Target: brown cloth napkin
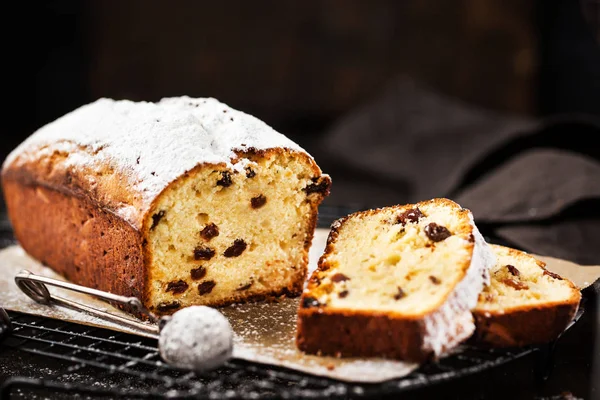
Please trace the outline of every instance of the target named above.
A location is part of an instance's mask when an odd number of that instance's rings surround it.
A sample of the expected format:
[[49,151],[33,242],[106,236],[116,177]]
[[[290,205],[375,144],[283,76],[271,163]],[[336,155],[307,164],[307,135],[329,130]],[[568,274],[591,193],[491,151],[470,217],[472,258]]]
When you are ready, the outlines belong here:
[[482,109],[443,95],[409,79],[399,77],[382,94],[342,119],[318,141],[313,152],[333,178],[332,193],[326,204],[345,205],[362,209],[417,201],[435,197],[448,197],[471,209],[482,232],[490,237],[524,250],[572,260],[584,264],[600,264],[600,146],[595,144],[600,135],[600,117],[587,115],[568,115],[545,118],[520,117]]

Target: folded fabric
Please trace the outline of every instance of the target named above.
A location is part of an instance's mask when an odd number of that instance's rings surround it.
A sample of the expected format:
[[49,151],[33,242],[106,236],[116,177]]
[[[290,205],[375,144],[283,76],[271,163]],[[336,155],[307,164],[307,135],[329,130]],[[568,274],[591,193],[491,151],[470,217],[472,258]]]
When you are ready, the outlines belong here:
[[347,205],[357,208],[368,208],[413,202],[435,197],[449,197],[472,211],[484,234],[500,238],[520,249],[569,259],[582,263],[600,263],[600,235],[593,232],[600,232],[600,147],[595,146],[595,139],[600,136],[600,117],[587,115],[569,115],[540,118],[514,116],[479,108],[436,92],[405,77],[392,82],[382,94],[340,120],[331,130],[325,133],[312,150],[333,178],[332,193],[326,204]]

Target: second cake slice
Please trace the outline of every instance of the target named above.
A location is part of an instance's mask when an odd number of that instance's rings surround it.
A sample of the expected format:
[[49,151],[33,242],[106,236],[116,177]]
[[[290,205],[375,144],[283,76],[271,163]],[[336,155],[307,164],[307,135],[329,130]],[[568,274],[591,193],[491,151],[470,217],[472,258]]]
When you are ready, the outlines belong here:
[[571,281],[547,270],[544,263],[527,253],[503,246],[490,245],[497,256],[497,264],[492,268],[490,285],[481,292],[477,306],[473,311],[476,323],[476,332],[474,338],[478,342],[499,347],[512,347],[546,343],[556,339],[567,327],[576,313],[581,299],[581,292]]
[[470,211],[447,199],[434,199],[412,205],[396,206],[356,213],[335,222],[330,233],[325,251],[302,296],[298,321],[297,344],[300,349],[309,353],[325,355],[392,358],[418,362],[440,355],[469,337],[475,328],[470,310],[475,307],[479,293],[489,280],[489,269],[495,264],[495,256],[475,226]]

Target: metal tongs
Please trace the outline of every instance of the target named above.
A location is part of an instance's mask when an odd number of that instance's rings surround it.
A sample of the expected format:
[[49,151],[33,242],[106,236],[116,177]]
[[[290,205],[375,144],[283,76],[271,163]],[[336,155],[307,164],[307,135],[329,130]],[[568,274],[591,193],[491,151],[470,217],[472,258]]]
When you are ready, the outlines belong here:
[[[38,275],[26,270],[21,270],[15,277],[15,282],[21,291],[38,303],[46,305],[59,305],[74,309],[79,311],[83,311],[103,319],[126,325],[149,334],[155,338],[159,339],[159,326],[162,320],[146,308],[138,298],[122,296],[86,287],[63,281]],[[46,285],[48,285],[89,295],[111,302],[120,304],[128,307],[135,312],[142,314],[148,317],[150,321],[159,325],[150,325],[128,318],[114,314],[59,296],[50,293]]]
[[[232,356],[233,342],[233,331],[226,317],[217,310],[203,306],[186,307],[169,316],[159,317],[148,310],[138,298],[122,296],[34,274],[26,270],[22,270],[14,278],[19,289],[36,302],[47,305],[58,305],[89,313],[100,318],[135,328],[158,340],[158,347],[162,358],[168,363],[178,367],[200,371],[216,368],[224,363]],[[150,325],[77,302],[50,293],[46,285],[49,285],[89,295],[111,302],[126,306],[132,311],[147,316],[154,325]],[[186,331],[187,335],[181,335],[182,331]],[[208,346],[201,345],[209,342]]]

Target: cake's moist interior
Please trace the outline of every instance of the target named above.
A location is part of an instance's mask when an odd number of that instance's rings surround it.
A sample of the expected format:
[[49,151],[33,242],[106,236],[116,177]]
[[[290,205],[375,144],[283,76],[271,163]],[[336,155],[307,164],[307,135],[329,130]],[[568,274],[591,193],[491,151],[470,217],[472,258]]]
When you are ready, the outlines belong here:
[[306,274],[307,257],[304,243],[313,236],[308,230],[313,211],[312,204],[320,199],[313,169],[307,161],[286,153],[269,153],[265,155],[255,155],[247,159],[239,159],[234,168],[224,166],[208,166],[192,173],[178,182],[161,195],[155,211],[148,219],[150,252],[153,256],[150,268],[150,304],[156,311],[167,312],[192,304],[226,304],[256,296],[300,290]]
[[304,298],[304,307],[321,305],[327,308],[389,312],[397,312],[403,315],[418,315],[436,308],[463,277],[469,265],[472,246],[469,222],[465,216],[446,206],[430,207],[426,205],[418,209],[388,208],[374,214],[354,216],[342,224],[332,252],[326,259],[331,268],[311,278],[310,291],[312,297]]
[[538,265],[535,259],[525,254],[513,253],[507,248],[500,246],[492,246],[497,258],[497,264],[492,268],[490,285],[485,287],[479,297],[478,305],[476,309],[481,311],[508,310],[512,307],[516,308],[525,306],[546,305],[550,302],[565,302],[573,297],[574,290],[568,281]]

